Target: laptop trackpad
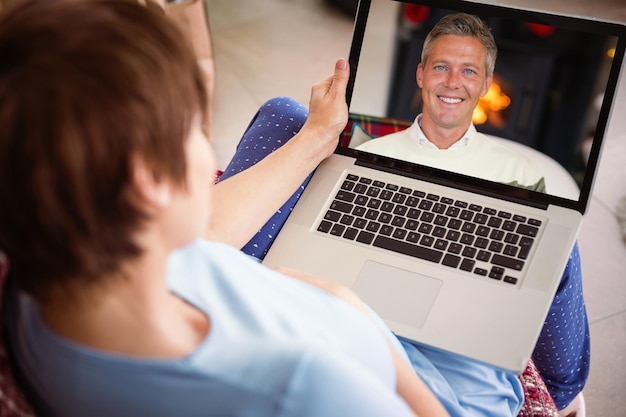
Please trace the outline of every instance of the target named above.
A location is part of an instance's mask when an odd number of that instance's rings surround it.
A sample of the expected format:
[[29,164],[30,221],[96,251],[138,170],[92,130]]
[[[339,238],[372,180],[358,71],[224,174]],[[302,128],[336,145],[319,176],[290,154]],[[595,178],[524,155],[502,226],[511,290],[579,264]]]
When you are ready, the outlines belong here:
[[442,284],[440,280],[373,261],[366,261],[353,286],[353,290],[379,315],[385,320],[389,320],[401,324],[417,328],[422,328]]

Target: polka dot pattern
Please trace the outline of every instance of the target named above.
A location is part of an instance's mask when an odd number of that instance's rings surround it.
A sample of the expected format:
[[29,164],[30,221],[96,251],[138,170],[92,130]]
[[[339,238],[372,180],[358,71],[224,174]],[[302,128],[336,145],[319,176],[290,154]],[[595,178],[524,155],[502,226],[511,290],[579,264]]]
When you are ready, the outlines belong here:
[[[220,181],[225,179],[255,164],[280,147],[295,135],[302,127],[308,116],[308,109],[291,98],[283,97],[278,97],[269,100],[263,104],[249,125],[236,149],[235,155],[222,174]],[[284,223],[308,182],[308,178],[292,196],[270,219],[261,229],[242,249],[244,253],[263,260],[276,235]]]
[[533,359],[546,384],[549,391],[559,409],[565,408],[583,388],[588,377],[590,364],[590,338],[589,327],[585,303],[583,297],[581,261],[577,244],[571,254],[556,294],[548,314],[533,354]]

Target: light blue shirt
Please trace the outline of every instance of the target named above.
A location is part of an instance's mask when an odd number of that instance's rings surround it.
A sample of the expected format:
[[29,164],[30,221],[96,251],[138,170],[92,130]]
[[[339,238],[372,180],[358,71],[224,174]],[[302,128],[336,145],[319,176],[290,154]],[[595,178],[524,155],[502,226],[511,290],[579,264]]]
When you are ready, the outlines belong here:
[[516,415],[523,399],[521,385],[515,375],[463,358],[405,342],[401,344],[372,312],[372,320],[346,303],[316,288],[276,273],[228,246],[200,240],[171,255],[168,266],[168,282],[172,290],[211,317],[211,332],[188,357],[169,360],[151,360],[115,355],[80,346],[53,333],[40,318],[37,306],[28,296],[21,296],[19,307],[18,360],[29,381],[57,416],[186,416],[277,416],[284,417],[409,416],[409,408],[395,392],[395,373],[388,345],[392,344],[413,366],[454,416],[496,416]]

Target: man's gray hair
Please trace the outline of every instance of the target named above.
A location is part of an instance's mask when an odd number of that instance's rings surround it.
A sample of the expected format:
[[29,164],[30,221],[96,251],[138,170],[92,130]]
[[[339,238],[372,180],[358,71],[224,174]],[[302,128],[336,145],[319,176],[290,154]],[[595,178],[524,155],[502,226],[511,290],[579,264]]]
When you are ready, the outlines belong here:
[[494,71],[497,55],[497,47],[491,30],[487,24],[477,16],[463,13],[445,15],[433,28],[426,37],[423,48],[421,58],[422,66],[426,63],[431,53],[434,42],[439,36],[447,35],[464,36],[470,36],[479,40],[486,49],[486,65],[487,77],[492,75]]

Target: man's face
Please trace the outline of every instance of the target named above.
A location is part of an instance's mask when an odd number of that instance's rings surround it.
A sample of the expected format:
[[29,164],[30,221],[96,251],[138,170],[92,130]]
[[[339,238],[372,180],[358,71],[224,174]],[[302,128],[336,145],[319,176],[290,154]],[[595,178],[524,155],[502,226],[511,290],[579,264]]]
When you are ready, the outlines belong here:
[[437,38],[434,42],[431,53],[426,62],[419,64],[416,76],[418,85],[422,88],[423,108],[422,124],[434,124],[431,129],[462,130],[461,134],[468,128],[471,121],[473,111],[477,104],[480,97],[486,94],[491,83],[492,76],[486,77],[486,50],[479,40],[473,37],[467,36],[444,35]]

